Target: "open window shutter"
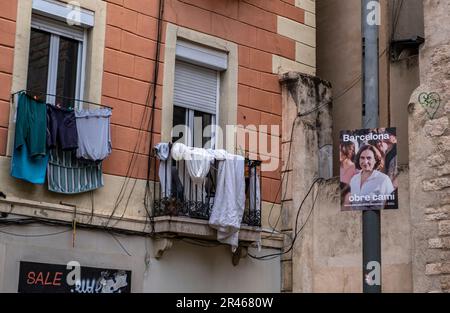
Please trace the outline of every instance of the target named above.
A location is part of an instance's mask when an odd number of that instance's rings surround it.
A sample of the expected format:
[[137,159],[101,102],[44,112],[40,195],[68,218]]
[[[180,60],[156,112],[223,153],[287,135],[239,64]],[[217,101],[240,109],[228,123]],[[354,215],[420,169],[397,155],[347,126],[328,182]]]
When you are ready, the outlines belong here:
[[177,60],[175,67],[174,100],[174,105],[207,113],[216,114],[217,94],[218,78],[216,69],[214,70]]

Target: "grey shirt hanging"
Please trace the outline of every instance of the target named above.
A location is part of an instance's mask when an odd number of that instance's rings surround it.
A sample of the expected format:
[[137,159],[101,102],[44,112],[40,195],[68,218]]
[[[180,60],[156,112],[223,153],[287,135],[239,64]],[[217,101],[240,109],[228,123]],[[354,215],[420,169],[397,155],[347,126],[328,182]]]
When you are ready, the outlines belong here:
[[82,158],[96,161],[105,159],[111,152],[110,119],[111,113],[111,109],[98,109],[94,110],[83,110],[75,112],[78,135],[78,148],[76,154],[77,158]]

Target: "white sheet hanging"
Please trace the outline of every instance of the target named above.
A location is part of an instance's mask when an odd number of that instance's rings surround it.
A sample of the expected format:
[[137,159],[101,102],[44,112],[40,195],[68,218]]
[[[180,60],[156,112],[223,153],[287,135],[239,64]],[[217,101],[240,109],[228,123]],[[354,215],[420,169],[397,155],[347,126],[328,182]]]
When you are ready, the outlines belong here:
[[189,148],[185,151],[184,156],[186,167],[191,178],[194,184],[202,184],[209,172],[211,163],[214,159],[214,157],[204,149],[196,148]]
[[174,143],[171,150],[171,155],[174,160],[176,161],[180,161],[184,159],[185,151],[186,151],[188,147],[185,145],[181,143]]
[[217,241],[231,245],[233,253],[237,249],[238,245],[239,232],[244,212],[245,204],[245,161],[243,157],[227,153],[225,160],[219,161],[216,188],[216,195],[209,222],[210,226],[217,230]]
[[193,183],[196,184],[202,184],[204,181],[210,170],[211,161],[212,163],[215,157],[213,152],[201,148],[197,148],[189,147],[181,143],[177,143],[173,145],[171,154],[173,159],[177,161],[185,160],[186,169]]
[[[194,185],[195,184],[203,184],[205,178],[208,174],[210,170],[211,164],[214,160],[218,160],[218,167],[215,197],[213,206],[209,221],[210,226],[217,230],[217,241],[231,245],[233,253],[237,249],[239,242],[239,232],[245,208],[245,160],[242,156],[230,154],[223,150],[216,150],[187,147],[185,144],[177,143],[172,146],[171,153],[171,158],[177,161],[185,160],[180,165],[181,172],[184,173],[184,165]],[[251,178],[257,177],[256,186],[252,180],[250,188],[256,195],[256,202],[252,201],[251,206],[259,209],[260,200],[259,187],[259,178],[255,172]],[[190,183],[182,177],[185,191],[190,190]],[[160,177],[168,173],[161,172],[160,167]],[[202,194],[203,188],[196,190]],[[190,198],[186,194],[186,199]]]
[[225,150],[221,149],[216,149],[218,150],[212,149],[207,149],[206,151],[213,156],[214,159],[218,161],[224,160],[226,159],[228,154]]

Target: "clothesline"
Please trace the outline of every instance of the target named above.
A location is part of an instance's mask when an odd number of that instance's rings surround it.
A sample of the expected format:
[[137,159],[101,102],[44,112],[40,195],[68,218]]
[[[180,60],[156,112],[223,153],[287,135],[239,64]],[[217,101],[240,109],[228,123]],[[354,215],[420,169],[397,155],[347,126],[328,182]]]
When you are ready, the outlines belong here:
[[42,95],[51,96],[68,100],[72,100],[76,102],[86,103],[103,107],[113,110],[113,108],[109,106],[98,103],[93,102],[74,98],[61,96],[53,94],[40,92],[39,91],[35,91],[23,89],[16,92],[12,93],[12,97],[13,96],[19,93],[24,92],[31,94],[37,94],[35,93]]

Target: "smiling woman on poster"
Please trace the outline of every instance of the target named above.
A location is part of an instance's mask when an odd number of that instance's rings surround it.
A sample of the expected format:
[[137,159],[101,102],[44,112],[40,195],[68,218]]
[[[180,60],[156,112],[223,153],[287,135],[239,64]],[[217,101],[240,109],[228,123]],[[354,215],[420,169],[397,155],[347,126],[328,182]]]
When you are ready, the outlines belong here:
[[382,159],[381,154],[373,145],[366,145],[361,147],[356,157],[355,162],[356,168],[361,171],[352,178],[350,182],[350,202],[352,207],[364,207],[367,209],[382,209],[387,201],[395,200],[394,187],[390,178],[386,175],[378,170],[382,167]]

